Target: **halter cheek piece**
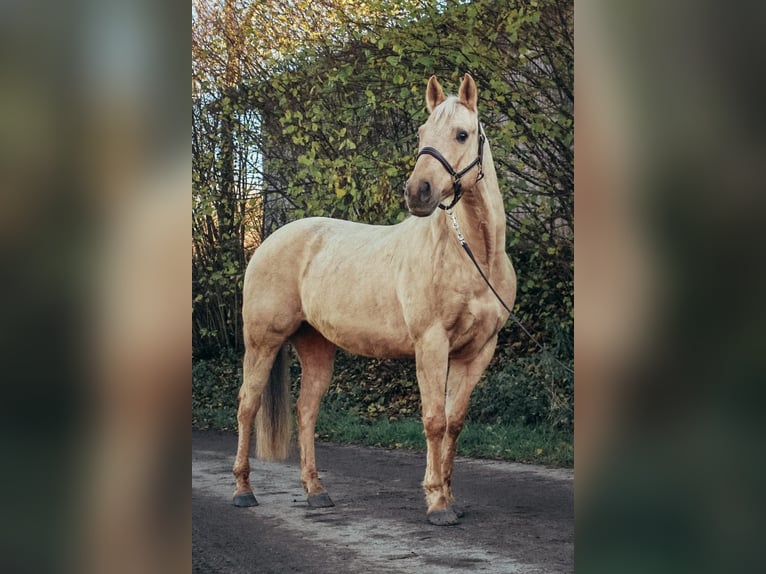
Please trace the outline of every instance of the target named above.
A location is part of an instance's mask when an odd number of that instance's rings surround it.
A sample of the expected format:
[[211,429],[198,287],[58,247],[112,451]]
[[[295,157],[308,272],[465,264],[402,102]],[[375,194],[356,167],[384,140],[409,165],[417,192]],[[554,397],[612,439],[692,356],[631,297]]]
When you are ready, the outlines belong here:
[[453,183],[453,200],[447,207],[440,203],[438,207],[444,210],[449,210],[453,208],[462,196],[462,185],[461,180],[463,176],[475,166],[478,166],[479,173],[476,182],[480,181],[484,176],[482,163],[483,159],[483,146],[485,141],[485,137],[479,121],[478,126],[479,143],[478,144],[478,156],[469,164],[458,173],[441,153],[435,148],[428,146],[421,148],[418,153],[416,159],[423,155],[429,155],[437,159],[452,177]]

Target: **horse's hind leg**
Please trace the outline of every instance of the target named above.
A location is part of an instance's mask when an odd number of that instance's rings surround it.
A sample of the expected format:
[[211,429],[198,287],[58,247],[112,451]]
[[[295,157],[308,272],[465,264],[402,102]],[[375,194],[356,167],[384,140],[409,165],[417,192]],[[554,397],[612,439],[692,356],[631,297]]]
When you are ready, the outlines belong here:
[[290,339],[297,352],[302,369],[300,394],[297,403],[297,412],[301,465],[301,480],[308,497],[308,505],[315,508],[335,506],[320,482],[316,466],[314,441],[315,425],[321,399],[329,386],[333,370],[336,347],[308,324],[304,324]]
[[246,349],[243,364],[243,380],[239,393],[239,403],[237,416],[238,422],[238,446],[233,472],[236,479],[236,488],[233,501],[235,506],[256,506],[257,502],[253,494],[249,479],[250,473],[249,455],[254,419],[260,407],[262,393],[269,379],[271,369],[277,354],[281,347],[281,343],[257,348],[248,345]]

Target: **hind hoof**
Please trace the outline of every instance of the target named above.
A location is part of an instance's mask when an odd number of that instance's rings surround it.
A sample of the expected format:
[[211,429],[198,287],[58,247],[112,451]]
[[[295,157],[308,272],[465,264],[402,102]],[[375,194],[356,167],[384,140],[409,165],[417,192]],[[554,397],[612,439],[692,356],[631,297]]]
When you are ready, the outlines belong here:
[[453,509],[447,508],[445,509],[428,513],[428,520],[431,524],[439,526],[449,526],[459,524],[459,516]]
[[235,494],[233,498],[233,505],[239,507],[250,507],[257,506],[258,504],[257,500],[252,492],[242,492],[244,493]]
[[310,508],[323,508],[332,507],[335,505],[327,492],[321,492],[321,493],[313,495],[308,496],[307,501]]

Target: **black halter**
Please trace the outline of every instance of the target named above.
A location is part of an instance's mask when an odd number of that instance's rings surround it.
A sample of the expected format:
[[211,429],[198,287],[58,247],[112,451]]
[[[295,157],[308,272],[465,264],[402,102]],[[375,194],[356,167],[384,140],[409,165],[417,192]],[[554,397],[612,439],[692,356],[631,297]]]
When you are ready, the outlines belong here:
[[483,146],[485,141],[485,137],[479,121],[478,126],[479,143],[478,144],[478,157],[459,172],[456,172],[451,165],[437,149],[427,146],[420,149],[416,159],[423,155],[429,155],[435,158],[439,161],[452,177],[453,181],[453,200],[447,207],[440,203],[438,207],[444,210],[448,210],[453,208],[462,196],[462,185],[461,180],[463,176],[475,166],[478,166],[479,172],[476,182],[480,181],[484,177],[483,166]]

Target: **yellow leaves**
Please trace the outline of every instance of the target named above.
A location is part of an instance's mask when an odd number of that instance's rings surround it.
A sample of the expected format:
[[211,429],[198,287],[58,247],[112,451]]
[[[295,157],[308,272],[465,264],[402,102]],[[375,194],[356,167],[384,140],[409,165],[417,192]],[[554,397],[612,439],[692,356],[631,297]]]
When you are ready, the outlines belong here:
[[[386,2],[371,0],[275,0],[264,2],[239,3],[231,0],[193,0],[192,38],[193,74],[197,82],[213,85],[232,85],[244,77],[267,77],[274,68],[301,54],[323,45],[339,46],[358,36],[357,30],[361,27],[368,28],[375,21],[385,25],[396,21],[396,17],[411,10],[418,5],[418,0],[398,0]],[[397,55],[405,49],[396,43],[392,48]]]

